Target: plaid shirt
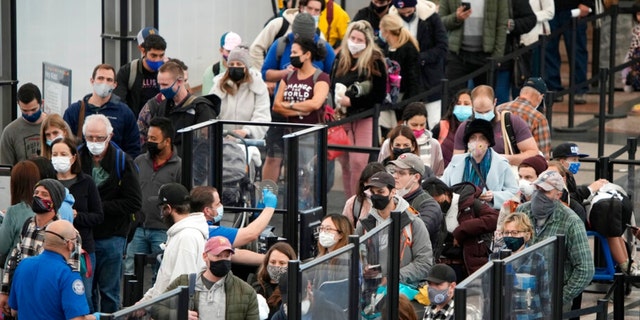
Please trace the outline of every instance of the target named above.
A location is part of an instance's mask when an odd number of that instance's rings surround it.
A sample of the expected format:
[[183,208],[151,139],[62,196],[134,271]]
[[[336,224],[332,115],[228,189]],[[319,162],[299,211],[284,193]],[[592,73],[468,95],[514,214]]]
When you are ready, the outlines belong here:
[[555,201],[555,206],[553,212],[542,227],[537,227],[535,218],[531,211],[531,202],[523,203],[515,211],[527,213],[534,227],[534,234],[531,245],[550,237],[560,234],[565,234],[566,250],[566,260],[564,264],[563,295],[563,305],[570,303],[591,281],[595,271],[593,259],[586,234],[584,225],[578,216],[570,209],[558,201]]
[[513,307],[512,313],[513,315],[518,306],[528,306],[526,299],[521,300],[517,299],[524,297],[512,294],[516,292],[515,286],[517,281],[516,273],[527,273],[536,277],[535,287],[532,291],[532,297],[530,307],[533,312],[531,319],[549,318],[551,314],[551,309],[550,294],[551,294],[549,274],[550,270],[550,263],[548,263],[551,259],[538,252],[534,252],[526,257],[523,261],[516,262],[513,266],[509,265],[507,270],[513,274],[514,278],[514,288],[510,288],[511,292],[508,293],[512,300],[511,306]]
[[547,157],[550,155],[551,147],[551,138],[550,129],[546,117],[532,106],[530,102],[520,97],[517,98],[517,99],[511,102],[502,104],[496,108],[497,113],[504,111],[509,111],[518,116],[528,124],[531,130],[532,135],[537,144],[540,151]]
[[436,310],[436,306],[434,305],[425,308],[425,312],[422,320],[442,320],[453,319],[454,309],[454,301],[453,297],[450,301],[439,310]]
[[7,257],[6,267],[2,276],[2,281],[0,291],[2,293],[9,294],[13,275],[20,261],[28,257],[39,255],[44,250],[43,245],[45,234],[45,228],[53,221],[58,220],[58,216],[56,214],[54,218],[45,225],[41,227],[36,226],[35,218],[31,218],[27,220],[29,224],[24,235],[21,234],[21,241],[12,250],[8,258]]

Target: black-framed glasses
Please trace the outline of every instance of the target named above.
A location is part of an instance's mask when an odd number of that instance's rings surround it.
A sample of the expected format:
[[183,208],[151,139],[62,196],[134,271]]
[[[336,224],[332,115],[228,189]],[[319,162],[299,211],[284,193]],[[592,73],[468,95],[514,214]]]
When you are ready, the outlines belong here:
[[502,231],[502,236],[505,237],[514,237],[524,233],[526,233],[526,231]]
[[316,228],[316,232],[331,232],[340,233],[340,230],[325,226],[319,226]]

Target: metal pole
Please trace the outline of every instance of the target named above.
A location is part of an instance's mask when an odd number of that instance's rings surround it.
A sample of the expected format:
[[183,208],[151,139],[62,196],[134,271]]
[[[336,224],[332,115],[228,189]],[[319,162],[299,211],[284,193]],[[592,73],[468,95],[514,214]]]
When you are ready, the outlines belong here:
[[625,277],[623,273],[616,273],[614,276],[614,290],[613,313],[613,320],[624,320],[624,297]]
[[[603,156],[604,154],[604,148],[605,128],[606,120],[605,111],[606,93],[605,91],[606,87],[604,84],[610,69],[605,68],[601,68],[599,77],[601,85],[599,91],[599,108],[598,131],[598,157]],[[608,100],[612,101],[612,95],[610,95]]]
[[177,319],[180,320],[188,320],[189,302],[189,288],[187,287],[182,287],[181,291],[180,291],[178,296],[178,300]]
[[540,76],[544,79],[546,79],[546,70],[545,66],[546,52],[546,47],[548,43],[549,39],[549,35],[541,35],[539,36],[540,46],[540,62],[539,60]]
[[598,171],[599,175],[596,179],[607,179],[611,181],[610,178],[610,170],[609,172],[610,163],[611,159],[608,157],[599,157],[599,163],[600,167]]
[[[628,168],[628,174],[627,193],[631,198],[636,197],[630,193],[635,193],[635,165],[629,163]],[[628,155],[628,160],[636,160],[637,142],[638,144],[637,137],[627,137]]]
[[466,320],[466,308],[467,292],[466,288],[462,288],[456,287],[454,290],[454,316],[456,320]]
[[[450,103],[450,98],[451,98],[448,92],[449,90],[449,80],[445,78],[446,79],[441,79],[441,117],[447,113]],[[434,128],[429,128],[432,129]]]
[[610,26],[610,41],[609,48],[609,70],[610,72],[609,77],[608,90],[609,94],[608,107],[608,114],[613,116],[614,112],[614,107],[615,97],[614,93],[615,87],[615,72],[611,71],[615,69],[616,45],[616,32],[617,26],[618,8],[618,4],[613,4],[610,8],[611,19]]
[[182,157],[181,166],[182,164],[181,184],[188,190],[192,189],[193,183],[193,157],[192,159],[193,151],[193,131],[189,131],[182,133],[176,133],[182,135],[182,143],[180,147],[182,152]]
[[503,285],[502,281],[504,277],[504,261],[500,260],[494,260],[493,263],[492,280],[491,295],[493,302],[491,306],[490,314],[492,314],[492,319],[504,319],[506,315],[503,312],[503,304],[504,300],[503,293]]
[[566,252],[565,237],[564,235],[557,235],[556,246],[556,257],[554,265],[553,263],[554,272],[552,273],[556,275],[555,283],[552,286],[552,292],[551,301],[554,301],[553,305],[552,314],[552,319],[562,319],[563,309],[562,311],[563,306],[561,302],[563,293],[563,287],[562,285],[564,277],[564,268]]
[[[543,99],[545,100],[545,115],[547,119],[549,128],[553,128],[552,121],[553,108],[555,96],[555,92],[551,91],[549,91],[545,94]],[[551,130],[552,134],[553,130]]]
[[598,299],[597,304],[601,309],[602,310],[598,312],[596,316],[596,320],[605,320],[607,319],[608,307],[608,300],[604,299]]
[[210,176],[214,186],[218,191],[221,196],[222,192],[223,183],[222,174],[224,164],[222,154],[223,156],[223,125],[219,122],[214,122],[208,131],[208,139],[211,143],[209,163],[210,163],[210,169],[211,173]]
[[[374,113],[372,117],[372,129],[373,127],[372,134],[372,146],[376,147],[380,145],[379,132],[378,130],[379,126],[380,108],[380,104],[375,103],[377,104],[374,104]],[[368,154],[370,155],[369,160],[370,162],[375,161],[377,156],[372,155],[374,154]]]
[[389,250],[388,260],[389,268],[387,278],[388,276],[387,297],[388,304],[387,311],[387,319],[393,319],[397,318],[398,312],[399,288],[400,251],[401,229],[401,216],[405,212],[391,212],[392,222],[388,237],[388,252]]
[[[120,39],[116,40],[118,43],[120,50],[120,64],[123,65],[127,63],[129,59],[128,50],[128,40],[125,39],[128,35],[130,14],[129,9],[129,0],[121,0],[120,3]],[[103,29],[106,22],[106,19],[103,22]],[[104,56],[104,49],[103,54]]]
[[569,62],[569,84],[570,92],[569,90],[568,113],[568,128],[574,128],[575,106],[575,96],[574,98],[576,88],[574,88],[575,84],[575,70],[576,42],[576,33],[578,18],[572,18],[571,22],[572,24],[571,35],[572,33],[571,42],[571,46]]
[[361,264],[360,265],[359,240],[359,235],[349,235],[349,243],[355,245],[351,252],[350,274],[349,291],[349,319],[358,319],[359,315],[360,291],[360,285],[359,281]]
[[[318,139],[318,143],[320,152],[316,157],[317,161],[317,168],[321,168],[321,172],[319,172],[319,189],[315,191],[318,196],[319,203],[322,208],[324,208],[325,214],[326,215],[328,187],[327,184],[327,176],[328,172],[327,167],[328,163],[327,154],[327,133],[328,129],[325,125],[321,131],[320,131]],[[334,166],[335,168],[335,161]]]
[[[488,59],[490,63],[490,68],[487,72],[486,78],[487,82],[487,86],[488,85],[492,87],[495,87],[495,72],[497,68],[497,64],[496,60],[492,57]],[[477,84],[473,84],[476,85],[477,87]]]
[[291,137],[286,139],[285,138],[286,172],[286,212],[286,216],[284,220],[284,227],[283,229],[284,237],[288,239],[289,244],[293,247],[298,249],[298,254],[301,255],[299,246],[298,225],[298,154],[299,150],[298,145],[298,137]]
[[286,302],[287,304],[287,318],[290,320],[296,320],[301,319],[301,308],[300,310],[301,294],[302,291],[301,284],[300,260],[289,260],[288,265],[288,297]]

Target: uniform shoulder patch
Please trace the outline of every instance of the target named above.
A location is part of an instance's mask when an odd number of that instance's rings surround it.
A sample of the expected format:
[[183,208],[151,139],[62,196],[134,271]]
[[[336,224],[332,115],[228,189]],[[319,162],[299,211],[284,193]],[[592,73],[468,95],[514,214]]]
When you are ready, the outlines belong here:
[[78,295],[84,295],[85,289],[82,280],[78,279],[73,281],[72,286],[73,292]]

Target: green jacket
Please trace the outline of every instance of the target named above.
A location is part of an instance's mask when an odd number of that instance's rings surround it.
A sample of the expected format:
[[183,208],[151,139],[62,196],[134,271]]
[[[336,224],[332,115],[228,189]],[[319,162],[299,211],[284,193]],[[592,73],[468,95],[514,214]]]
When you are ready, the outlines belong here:
[[[499,57],[503,56],[506,42],[507,22],[509,17],[508,6],[508,1],[504,0],[485,0],[485,8],[483,30],[483,51],[490,54],[493,57]],[[448,32],[449,50],[455,53],[459,52],[462,42],[464,21],[458,21],[456,18],[456,9],[461,6],[461,0],[440,0],[439,14],[443,23]]]
[[[229,272],[224,281],[225,295],[225,319],[234,320],[246,319],[249,320],[259,320],[259,311],[256,293],[254,289],[246,282]],[[152,308],[151,312],[155,319],[170,319],[175,308],[168,304],[170,301],[162,302]],[[199,312],[199,296],[202,291],[202,279],[201,281],[202,272],[197,276],[196,284],[196,288],[194,296],[189,302],[189,306],[194,306],[190,310]],[[189,274],[183,274],[171,282],[166,291],[170,291],[181,286],[189,286]]]

